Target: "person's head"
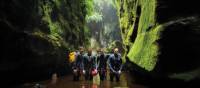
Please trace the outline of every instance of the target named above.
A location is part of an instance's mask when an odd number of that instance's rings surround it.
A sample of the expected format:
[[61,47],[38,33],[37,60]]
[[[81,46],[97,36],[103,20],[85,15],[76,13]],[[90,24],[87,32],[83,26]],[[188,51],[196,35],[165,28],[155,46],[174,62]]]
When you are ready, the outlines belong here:
[[98,54],[102,54],[103,53],[103,49],[101,48],[100,48],[97,50]]
[[88,50],[88,55],[92,55],[92,49],[90,47]]
[[103,54],[104,52],[103,48],[100,49],[100,54]]
[[99,48],[96,50],[99,55],[100,52],[100,48]]
[[114,52],[115,55],[117,55],[119,50],[117,49],[119,48],[114,48],[113,52]]
[[79,47],[79,51],[81,55],[84,51],[84,48],[83,47]]

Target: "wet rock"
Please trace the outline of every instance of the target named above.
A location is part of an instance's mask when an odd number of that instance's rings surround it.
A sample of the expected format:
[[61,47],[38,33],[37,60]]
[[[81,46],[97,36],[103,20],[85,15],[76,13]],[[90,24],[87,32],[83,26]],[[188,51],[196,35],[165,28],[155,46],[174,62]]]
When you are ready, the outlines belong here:
[[82,4],[83,0],[64,0],[60,1],[56,0],[28,0],[30,1],[24,0],[0,0],[0,23],[1,31],[0,29],[1,50],[2,52],[0,56],[0,73],[4,76],[0,79],[4,80],[4,84],[14,85],[19,83],[36,81],[50,78],[53,73],[57,72],[59,76],[69,73],[69,66],[67,60],[67,53],[69,48],[73,49],[80,45],[84,45],[88,43],[87,35],[85,35],[84,27],[86,14],[85,10],[86,8],[86,4]]
[[[179,80],[179,76],[172,78],[168,77],[174,74],[181,74],[183,73],[192,76],[193,79],[199,78],[199,73],[198,69],[200,68],[200,60],[198,59],[200,56],[198,53],[200,49],[199,45],[200,41],[200,33],[199,22],[200,10],[195,8],[199,7],[195,0],[190,1],[174,0],[154,0],[150,1],[146,0],[118,0],[116,3],[118,7],[118,14],[120,17],[120,26],[122,31],[123,43],[126,47],[126,51],[128,60],[133,65],[129,65],[132,71],[132,73],[139,77],[138,80],[143,79],[147,82],[152,82],[156,84],[160,82],[164,84],[166,82],[170,82],[170,86],[177,83],[177,87],[185,87],[191,84],[190,82],[186,81],[187,77],[184,78]],[[181,85],[185,83],[187,85]]]

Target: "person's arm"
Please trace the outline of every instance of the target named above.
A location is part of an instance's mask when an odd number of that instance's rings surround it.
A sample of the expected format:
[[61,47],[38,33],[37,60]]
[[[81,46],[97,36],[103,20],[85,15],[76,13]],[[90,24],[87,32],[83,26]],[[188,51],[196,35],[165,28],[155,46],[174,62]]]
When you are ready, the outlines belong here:
[[72,69],[73,69],[77,68],[78,64],[78,60],[79,56],[78,54],[77,56],[72,64]]
[[96,57],[94,56],[92,57],[93,61],[93,68],[97,69],[97,64]]
[[120,60],[120,69],[119,70],[121,71],[123,67],[122,61],[121,54],[118,54],[119,57],[118,57]]
[[111,71],[114,72],[116,71],[112,68],[111,62],[110,62],[112,58],[112,56],[109,56],[108,61],[108,65]]
[[120,59],[120,72],[122,70],[123,66],[121,56]]
[[97,57],[97,69],[99,67],[100,61],[100,57],[98,55]]
[[84,64],[85,58],[85,56],[82,56],[81,61],[81,66],[82,70],[84,70],[84,66],[85,62]]

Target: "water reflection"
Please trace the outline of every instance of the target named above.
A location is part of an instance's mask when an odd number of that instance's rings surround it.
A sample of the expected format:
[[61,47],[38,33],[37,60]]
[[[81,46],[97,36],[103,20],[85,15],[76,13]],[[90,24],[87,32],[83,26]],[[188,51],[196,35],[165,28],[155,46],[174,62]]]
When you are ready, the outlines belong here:
[[[107,77],[107,80],[101,81],[97,80],[99,79],[95,79],[92,81],[84,81],[84,77],[81,77],[80,81],[72,81],[72,77],[71,75],[59,78],[58,79],[57,74],[53,74],[52,77],[52,79],[50,80],[45,81],[41,82],[36,83],[38,86],[38,83],[41,85],[39,88],[145,88],[144,86],[133,84],[133,82],[128,75],[124,74],[121,75],[120,82],[115,82],[115,81],[113,82],[109,81],[109,77]],[[37,87],[32,87],[28,86],[30,87],[22,87],[25,88],[35,88]]]

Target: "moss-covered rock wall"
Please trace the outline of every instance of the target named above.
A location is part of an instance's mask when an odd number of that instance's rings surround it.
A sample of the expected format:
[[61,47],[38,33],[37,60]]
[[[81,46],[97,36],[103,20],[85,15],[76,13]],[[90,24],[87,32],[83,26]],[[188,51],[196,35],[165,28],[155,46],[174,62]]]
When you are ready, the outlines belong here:
[[130,58],[131,61],[135,63],[149,71],[153,69],[155,65],[157,60],[156,58],[158,50],[157,46],[155,42],[158,39],[159,35],[159,26],[156,22],[155,18],[156,18],[155,10],[156,6],[156,0],[149,1],[147,0],[122,0],[117,2],[118,6],[118,14],[120,18],[120,23],[121,31],[123,39],[123,43],[125,44],[128,58]]
[[4,82],[14,84],[17,82],[22,82],[26,80],[33,79],[29,81],[31,81],[50,77],[52,73],[56,72],[60,74],[59,75],[67,73],[69,71],[69,67],[67,63],[67,53],[69,49],[73,49],[79,46],[84,46],[88,45],[89,41],[89,30],[85,28],[85,18],[90,9],[88,2],[88,0],[0,0],[0,30],[1,36],[0,34],[1,46],[0,65],[0,73],[2,74]]
[[[137,65],[141,68],[146,70],[150,72],[157,72],[163,75],[169,75],[181,73],[194,72],[194,74],[190,74],[190,76],[195,74],[199,74],[199,66],[198,64],[200,61],[198,58],[200,57],[197,53],[199,52],[200,35],[199,22],[199,15],[200,10],[197,9],[198,5],[195,0],[190,1],[174,0],[166,0],[168,1],[162,0],[118,0],[115,2],[118,10],[118,15],[120,19],[120,25],[123,42],[126,47],[126,55],[128,59],[133,63]],[[187,79],[186,74],[183,78]]]

